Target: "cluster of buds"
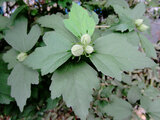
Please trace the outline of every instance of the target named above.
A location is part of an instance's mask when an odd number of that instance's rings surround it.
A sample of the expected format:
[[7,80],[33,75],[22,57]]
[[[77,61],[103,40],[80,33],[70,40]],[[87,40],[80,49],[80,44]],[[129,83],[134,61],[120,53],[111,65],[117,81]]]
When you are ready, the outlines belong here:
[[21,52],[21,53],[17,55],[17,60],[21,62],[23,62],[27,57],[28,56],[27,53]]
[[147,120],[145,115],[146,111],[141,107],[136,108],[138,107],[136,106],[134,111],[138,117],[142,120]]
[[86,53],[86,54],[90,54],[93,53],[94,49],[93,48],[91,44],[90,46],[91,40],[91,38],[89,34],[84,34],[81,38],[81,43],[80,44],[76,44],[72,46],[71,51],[73,55],[77,57],[82,55]]
[[146,25],[142,23],[145,21],[142,19],[137,19],[136,21],[135,19],[135,24],[138,30],[140,30],[142,32],[146,31],[146,30],[150,28]]

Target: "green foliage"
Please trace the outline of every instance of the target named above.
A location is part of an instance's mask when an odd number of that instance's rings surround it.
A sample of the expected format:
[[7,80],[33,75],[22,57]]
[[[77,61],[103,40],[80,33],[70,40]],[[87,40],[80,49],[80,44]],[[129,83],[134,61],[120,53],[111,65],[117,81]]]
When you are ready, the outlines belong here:
[[59,98],[54,99],[54,100],[50,98],[48,98],[47,101],[47,108],[45,109],[50,110],[51,110],[55,108],[58,104],[59,100]]
[[141,97],[141,93],[140,89],[136,86],[132,86],[128,92],[127,98],[129,101],[129,102],[133,104],[137,102],[138,99],[139,101]]
[[[38,84],[38,80],[39,80],[38,76],[38,72],[31,69],[27,67],[22,63],[18,61],[17,62],[17,58],[18,52],[15,50],[18,50],[20,52],[28,52],[36,43],[40,35],[40,29],[37,25],[33,26],[29,34],[27,34],[27,19],[23,17],[20,17],[15,23],[14,27],[11,29],[6,31],[5,39],[14,49],[9,50],[6,54],[4,54],[3,58],[6,63],[9,63],[8,67],[9,69],[13,68],[12,72],[11,73],[8,78],[8,84],[11,85],[11,96],[14,97],[21,111],[23,111],[23,108],[26,103],[27,98],[30,97],[31,90],[30,89],[31,84]],[[19,35],[16,34],[19,33]],[[18,88],[17,86],[18,84]],[[23,95],[23,99],[22,97]]]
[[65,37],[60,34],[56,32],[49,32],[45,34],[43,38],[46,45],[47,46],[41,47],[36,49],[34,53],[33,53],[26,59],[25,64],[26,64],[31,67],[35,69],[41,69],[42,75],[43,75],[54,72],[55,70],[65,62],[71,57],[71,53],[69,52],[68,52],[71,48],[71,44],[72,46],[70,39],[65,38]]
[[148,6],[151,7],[158,7],[159,5],[159,1],[155,0],[146,0],[147,3],[148,1]]
[[[40,28],[39,29],[38,25],[33,26],[29,33],[27,35],[27,28],[28,22],[26,18],[22,17],[18,19],[17,19],[15,23],[14,27],[9,30],[6,31],[5,40],[15,49],[21,52],[28,52],[36,43],[41,33]],[[18,36],[17,34],[18,32]]]
[[143,49],[148,57],[151,57],[156,59],[157,57],[156,52],[152,44],[145,36],[140,34],[140,36],[139,34],[141,44]]
[[8,104],[12,101],[14,100],[10,97],[10,86],[7,85],[7,79],[9,75],[9,71],[7,69],[6,65],[2,60],[2,55],[0,55],[0,72],[1,70],[0,75],[0,103],[3,104]]
[[[21,5],[23,6],[18,7],[11,16],[10,20],[11,24],[13,24],[17,16],[26,8],[28,7],[25,5]],[[25,22],[24,24],[26,24]],[[24,19],[24,21],[25,21],[25,20]]]
[[[110,120],[121,120],[140,119],[138,115],[135,111],[138,110],[137,106],[142,107],[146,112],[145,116],[149,119],[160,120],[159,111],[160,101],[159,102],[160,90],[154,87],[158,83],[151,79],[151,83],[147,81],[148,77],[140,75],[145,71],[141,71],[140,74],[132,71],[137,69],[156,68],[156,64],[151,58],[157,59],[156,52],[151,42],[145,37],[145,33],[150,33],[149,29],[141,33],[135,21],[138,19],[144,24],[149,26],[149,21],[144,15],[146,9],[144,4],[140,3],[131,9],[126,1],[122,0],[115,0],[99,1],[91,0],[90,2],[80,1],[84,8],[69,0],[58,0],[56,5],[54,1],[36,2],[35,7],[27,4],[21,3],[22,1],[17,0],[15,4],[19,7],[12,13],[10,18],[0,16],[0,42],[1,50],[0,59],[4,60],[0,62],[0,104],[10,104],[1,106],[3,110],[2,114],[12,116],[12,120],[23,119],[42,119],[47,112],[47,119],[57,119],[75,119],[79,118],[82,120],[91,119],[99,120],[103,119]],[[77,58],[73,53],[72,48],[77,45],[81,47],[82,53]],[[70,9],[69,15],[63,15],[66,9]],[[92,53],[86,52],[87,46],[90,46]],[[149,73],[150,69],[147,69],[147,74],[154,76],[155,73]],[[20,111],[14,106],[18,105]],[[69,111],[66,116],[65,115],[65,111]],[[139,74],[141,79],[136,78]],[[69,7],[72,2],[72,8]],[[62,12],[57,14],[57,11]],[[8,64],[8,66],[4,62]]]
[[123,7],[128,8],[129,7],[127,2],[123,0],[107,0],[106,6],[107,5],[111,5],[111,6],[115,5],[119,5]]
[[114,117],[114,120],[127,120],[131,118],[132,112],[132,106],[127,102],[126,101],[119,98],[115,96],[113,96],[111,97],[112,101],[111,99],[112,102],[108,104],[108,105],[104,107],[103,111],[109,115]]
[[63,96],[63,98],[69,108],[71,106],[75,113],[83,120],[85,120],[88,114],[88,110],[90,107],[90,103],[92,100],[92,98],[93,88],[97,88],[99,79],[97,77],[96,73],[93,68],[88,65],[85,63],[78,63],[73,64],[68,64],[64,66],[63,66],[54,73],[51,79],[52,79],[52,82],[50,87],[52,100],[53,99],[55,99],[57,97]]
[[125,8],[123,6],[117,5],[113,5],[113,7],[115,11],[118,15],[120,19],[120,24],[115,27],[115,30],[123,32],[127,30],[132,31],[133,31],[135,27],[134,23],[136,19],[138,19],[142,18],[143,14],[144,16],[145,10],[145,5],[142,3],[137,4],[139,5],[135,5],[137,6],[133,8],[135,9]]
[[7,63],[8,63],[8,69],[10,69],[14,68],[15,65],[19,63],[18,62],[16,58],[17,54],[18,56],[18,51],[14,50],[15,49],[11,49],[7,51],[3,56],[3,60]]
[[58,0],[58,4],[64,8],[67,7],[67,4],[71,4],[72,2],[72,0]]
[[[94,31],[95,28],[95,24],[96,25],[94,21],[88,14],[88,12],[81,7],[74,3],[73,4],[73,5],[71,9],[71,12],[69,14],[69,19],[64,20],[65,27],[77,37],[81,37],[83,35],[87,33],[87,35],[88,33],[91,37]],[[79,14],[76,13],[79,12]]]
[[141,104],[144,109],[145,107],[146,112],[150,114],[148,115],[151,115],[151,119],[152,118],[155,120],[159,120],[160,118],[160,113],[159,115],[160,111],[160,108],[159,110],[160,104],[160,100],[158,99],[153,100],[153,101],[147,97],[146,98],[145,96],[141,98]]
[[6,17],[0,15],[0,31],[2,31],[2,30],[7,28],[5,27],[7,27],[9,23],[9,19]]
[[[140,69],[147,67],[151,67],[155,65],[151,60],[144,56],[145,55],[141,53],[134,47],[127,42],[125,37],[118,34],[113,34],[114,33],[101,37],[94,42],[95,46],[95,49],[96,53],[91,56],[91,60],[95,65],[99,71],[103,72],[105,74],[115,78],[119,80],[121,80],[122,76],[121,75],[122,71],[132,71],[137,68]],[[119,42],[120,41],[122,42]]]
[[151,99],[154,99],[160,96],[159,90],[158,89],[153,87],[154,86],[150,86],[146,88],[143,94]]
[[[21,111],[23,111],[23,108],[26,103],[26,99],[30,97],[31,89],[31,84],[38,84],[39,81],[38,74],[37,72],[27,67],[20,63],[16,65],[12,71],[9,77],[8,78],[8,84],[11,85],[11,96],[14,97]],[[21,97],[22,96],[24,97]]]

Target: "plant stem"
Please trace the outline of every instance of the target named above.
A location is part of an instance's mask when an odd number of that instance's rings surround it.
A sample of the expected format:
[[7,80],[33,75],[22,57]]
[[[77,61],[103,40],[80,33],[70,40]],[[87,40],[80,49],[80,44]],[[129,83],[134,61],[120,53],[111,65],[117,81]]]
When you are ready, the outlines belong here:
[[106,26],[108,25],[104,26],[96,26],[96,28],[110,28],[110,26]]

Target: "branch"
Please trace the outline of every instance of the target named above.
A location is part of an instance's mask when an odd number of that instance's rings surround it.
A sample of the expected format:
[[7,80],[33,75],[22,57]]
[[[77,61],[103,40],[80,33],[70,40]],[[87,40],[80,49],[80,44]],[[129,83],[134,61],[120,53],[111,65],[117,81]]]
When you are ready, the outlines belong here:
[[106,26],[108,25],[104,26],[96,26],[96,28],[110,28],[112,26]]

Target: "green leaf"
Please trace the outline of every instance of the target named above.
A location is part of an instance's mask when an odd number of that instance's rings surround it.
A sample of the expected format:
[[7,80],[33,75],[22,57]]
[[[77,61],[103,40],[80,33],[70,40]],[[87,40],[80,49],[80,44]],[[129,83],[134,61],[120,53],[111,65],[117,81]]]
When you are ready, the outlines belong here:
[[18,106],[19,106],[21,113],[23,110],[24,106],[26,103],[27,98],[29,98],[31,94],[31,84],[38,84],[39,80],[38,76],[39,78],[38,72],[31,69],[27,67],[20,63],[16,65],[12,71],[9,77],[8,78],[8,84],[11,85],[11,96],[15,98],[16,101]]
[[53,110],[57,105],[58,107],[59,100],[61,99],[58,98],[54,99],[54,100],[50,98],[48,98],[47,101],[47,106],[46,110]]
[[133,10],[132,8],[131,15],[130,16],[134,19],[138,19],[142,18],[143,14],[144,15],[146,10],[145,5],[145,4],[141,2],[142,3],[137,4],[134,8]]
[[4,35],[0,33],[0,40],[2,40],[4,36]]
[[145,89],[143,94],[151,99],[157,99],[155,98],[160,97],[160,91],[156,88],[152,87],[154,86],[149,86],[149,87]]
[[[126,37],[127,41],[132,45],[138,48],[139,48],[139,46],[140,40],[138,35],[137,32],[133,31],[132,32],[122,33],[115,32],[113,33],[119,35],[120,35],[124,37]],[[109,34],[114,32],[112,31],[110,30],[112,29],[108,30],[107,30],[104,32],[103,33],[104,36]]]
[[57,30],[58,29],[66,31],[67,29],[66,30],[63,22],[63,18],[59,15],[55,14],[57,15],[53,14],[51,15],[46,15],[41,17],[36,21],[40,24],[41,24],[42,27],[51,28]]
[[152,101],[152,100],[150,99],[146,96],[142,96],[140,100],[140,104],[142,108],[143,107],[147,112],[149,108]]
[[151,25],[151,18],[150,20],[147,16],[143,16],[142,19],[144,20],[144,24],[148,26],[149,26],[149,30],[148,28],[145,32],[144,30],[144,33],[150,35],[148,36],[152,37],[151,30],[152,26]]
[[106,106],[104,107],[103,111],[107,113],[108,115],[113,116],[114,120],[129,120],[132,114],[132,106],[127,102],[126,101],[119,98],[115,96],[112,96],[112,102]]
[[0,75],[0,103],[3,104],[9,104],[12,100],[13,102],[13,98],[11,98],[10,93],[10,89],[11,91],[10,86],[7,85],[7,79],[9,75],[10,74],[3,73],[3,71],[1,71],[2,73]]
[[128,42],[135,46],[139,47],[140,40],[136,32],[135,31],[131,31],[133,32],[129,32],[121,35],[126,35],[127,39]]
[[72,0],[58,0],[58,4],[64,8],[68,6],[68,3],[72,3]]
[[122,6],[118,5],[113,5],[113,7],[115,11],[118,15],[120,20],[120,24],[115,27],[115,30],[123,32],[127,30],[131,31],[134,30],[135,26],[134,22],[135,22],[136,19],[138,19],[142,18],[145,12],[145,5],[143,3],[139,3],[134,9],[126,8]]
[[99,71],[100,71],[106,75],[113,77],[114,77],[119,80],[121,80],[121,74],[122,72],[116,63],[116,61],[113,57],[109,55],[101,54],[97,53],[99,54],[93,54],[90,58],[93,63]]
[[160,108],[159,110],[160,106],[160,100],[158,99],[152,101],[152,100],[147,97],[146,98],[145,96],[141,98],[141,105],[146,111],[150,116],[151,114],[151,118],[153,118],[153,120],[159,120],[160,118]]
[[106,20],[107,21],[105,21],[107,25],[112,26],[117,25],[115,24],[119,23],[119,20],[117,16],[113,14],[111,15],[109,15]]
[[22,5],[18,7],[11,15],[10,20],[11,24],[13,24],[18,15],[26,8],[27,8],[27,5]]
[[72,107],[72,108],[77,116],[81,118],[82,120],[86,120],[86,118],[88,114],[88,110],[90,107],[90,103],[92,100],[92,98],[93,88],[97,88],[99,83],[99,82],[96,71],[94,71],[94,69],[87,64],[85,63],[76,63],[74,64],[68,64],[60,68],[56,71],[55,72],[52,77],[52,82],[50,87],[52,100],[53,99],[54,99],[61,96],[62,94],[63,98],[63,99],[66,103],[68,107]]
[[118,14],[120,20],[120,24],[118,24],[115,28],[116,31],[120,31],[123,32],[127,30],[127,28],[130,32],[131,31],[135,28],[134,21],[133,22],[131,15],[130,17],[131,11],[129,8],[123,8],[123,7],[118,5],[114,5],[113,7],[115,12]]
[[11,49],[7,51],[3,56],[3,60],[7,63],[8,63],[8,69],[12,69],[15,65],[19,63],[16,58],[19,53],[20,52],[15,51],[17,50]]
[[139,52],[137,49],[127,42],[126,37],[121,35],[115,34],[111,34],[104,36],[97,39],[94,43],[94,48],[96,52],[97,53],[92,54],[90,58],[93,63],[99,71],[100,71],[106,75],[113,77],[119,80],[121,80],[121,75],[122,71],[132,71],[135,69],[142,69],[148,67],[152,67],[156,65],[152,60],[146,57],[145,56],[144,54]]
[[37,48],[24,62],[25,62],[25,64],[33,68],[34,69],[41,69],[42,75],[46,75],[45,74],[54,72],[55,70],[70,58],[72,54],[71,54],[70,50],[72,46],[71,40],[63,36],[59,33],[55,32],[49,32],[44,35],[43,39],[46,45],[47,46]]
[[38,25],[33,26],[29,33],[27,35],[27,28],[28,22],[26,18],[22,17],[18,19],[15,22],[15,26],[9,30],[6,31],[5,39],[8,43],[9,44],[15,49],[21,52],[26,52],[30,50],[36,43],[39,38],[39,37],[41,33],[40,29]]
[[122,81],[127,84],[130,85],[132,85],[132,77],[126,74],[122,73]]
[[132,86],[129,90],[127,95],[127,99],[128,99],[130,103],[134,104],[135,103],[139,100],[140,100],[141,96],[141,92],[139,88],[136,86]]
[[151,58],[157,59],[157,55],[155,49],[153,45],[144,35],[140,34],[139,34],[141,45],[144,51],[148,57],[153,57]]
[[159,1],[157,0],[145,0],[148,2],[148,6],[151,7],[159,7]]
[[105,6],[107,7],[109,6],[118,5],[126,8],[130,8],[129,7],[128,3],[124,0],[108,0]]
[[93,10],[91,13],[91,16],[94,20],[97,26],[98,22],[99,24],[99,19],[97,13],[96,14]]
[[3,104],[9,104],[12,100],[13,102],[13,100],[10,95],[10,86],[7,85],[7,79],[9,75],[9,71],[7,70],[7,66],[6,65],[3,61],[2,59],[2,55],[0,53],[0,103]]
[[9,23],[9,18],[5,17],[1,15],[0,16],[0,31],[6,29]]
[[61,34],[63,34],[63,36],[67,38],[73,42],[75,38],[75,36],[65,28],[63,21],[63,18],[59,15],[51,14],[53,15],[48,15],[41,17],[36,21],[40,24],[41,24],[42,27],[50,28],[55,30],[57,32]]
[[73,1],[72,9],[71,7],[71,12],[69,14],[69,19],[64,20],[65,27],[76,36],[79,37],[80,37],[85,34],[88,33],[91,37],[93,33],[95,28],[96,24],[93,18],[89,16],[88,11],[83,8],[75,3]]

